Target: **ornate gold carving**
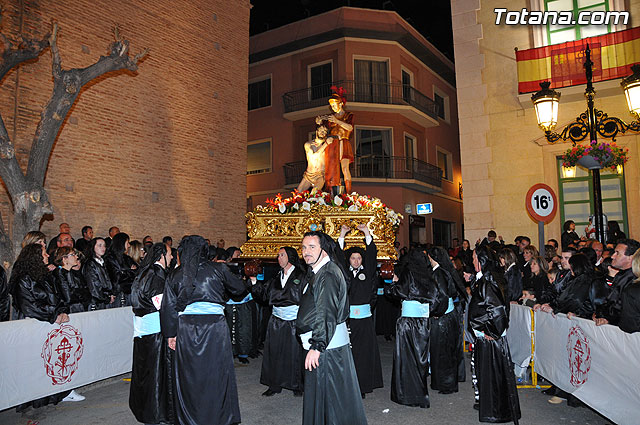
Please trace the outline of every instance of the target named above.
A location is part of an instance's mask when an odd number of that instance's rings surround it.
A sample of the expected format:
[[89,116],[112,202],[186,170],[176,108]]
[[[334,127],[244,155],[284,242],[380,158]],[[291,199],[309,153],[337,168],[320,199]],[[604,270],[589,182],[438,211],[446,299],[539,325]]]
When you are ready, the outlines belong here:
[[343,224],[353,229],[345,239],[345,246],[359,246],[364,247],[363,234],[355,229],[358,224],[367,224],[378,249],[378,259],[383,260],[389,259],[396,260],[396,254],[393,244],[395,240],[395,233],[391,222],[386,215],[385,211],[380,209],[371,209],[355,211],[349,211],[343,208],[317,205],[312,205],[309,210],[283,214],[259,206],[252,212],[248,212],[245,216],[247,220],[247,231],[249,239],[241,248],[242,252],[241,258],[252,258],[271,259],[275,258],[279,249],[283,246],[291,246],[300,252],[300,246],[304,233],[311,230],[321,230],[337,240]]

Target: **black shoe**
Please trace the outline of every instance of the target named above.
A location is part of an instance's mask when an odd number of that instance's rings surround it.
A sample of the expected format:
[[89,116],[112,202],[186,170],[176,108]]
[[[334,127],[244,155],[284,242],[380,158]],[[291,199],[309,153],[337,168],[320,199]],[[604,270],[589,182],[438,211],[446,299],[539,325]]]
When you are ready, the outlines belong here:
[[294,397],[301,397],[303,396],[303,392],[298,390],[294,390],[293,393]]
[[279,393],[279,391],[274,391],[269,388],[264,393],[263,391],[262,396],[264,396],[269,397]]
[[556,388],[555,386],[551,386],[551,387],[547,389],[542,391],[543,394],[550,396],[554,396],[556,393]]
[[474,409],[479,411],[479,403],[474,403],[473,408]]
[[247,358],[243,357],[238,357],[238,361],[242,364],[249,364],[249,360]]
[[366,398],[366,394],[365,393],[361,393],[361,398],[364,399]]

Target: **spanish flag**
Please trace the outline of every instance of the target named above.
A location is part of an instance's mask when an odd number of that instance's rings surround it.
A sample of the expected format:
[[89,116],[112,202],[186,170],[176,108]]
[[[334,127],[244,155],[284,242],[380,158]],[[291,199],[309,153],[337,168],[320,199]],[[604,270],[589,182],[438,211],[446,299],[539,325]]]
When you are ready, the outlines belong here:
[[603,81],[625,77],[631,73],[630,66],[640,62],[640,26],[626,30],[559,44],[524,50],[516,50],[516,56],[519,86],[519,94],[539,91],[539,82],[550,81],[552,89],[583,84],[587,83],[583,66],[586,46],[588,43],[591,50],[591,59],[593,63],[593,82]]

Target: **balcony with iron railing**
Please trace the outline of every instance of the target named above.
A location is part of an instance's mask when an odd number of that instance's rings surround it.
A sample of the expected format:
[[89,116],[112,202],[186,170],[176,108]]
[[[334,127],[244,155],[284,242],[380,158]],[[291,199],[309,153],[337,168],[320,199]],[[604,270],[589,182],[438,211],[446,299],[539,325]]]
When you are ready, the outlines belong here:
[[311,117],[321,114],[328,106],[328,100],[332,94],[331,86],[343,87],[346,91],[348,103],[347,108],[351,111],[372,111],[392,113],[399,113],[426,127],[438,126],[438,105],[430,98],[411,86],[399,83],[362,82],[350,80],[344,80],[288,92],[283,95],[284,109],[284,117],[292,121]]
[[[386,183],[399,184],[427,193],[441,192],[442,188],[442,171],[439,167],[412,157],[393,157],[370,156],[366,157],[357,157],[352,167],[352,178],[355,183]],[[283,167],[286,185],[298,185],[307,166],[306,161],[287,162]]]

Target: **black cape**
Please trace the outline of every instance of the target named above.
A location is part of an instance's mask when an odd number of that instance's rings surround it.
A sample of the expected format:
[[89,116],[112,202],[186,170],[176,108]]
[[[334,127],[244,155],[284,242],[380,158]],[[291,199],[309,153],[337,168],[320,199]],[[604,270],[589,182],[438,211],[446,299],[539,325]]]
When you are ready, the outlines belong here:
[[343,273],[337,265],[330,261],[313,274],[307,275],[308,284],[304,286],[297,319],[297,331],[301,334],[312,330],[312,336],[309,341],[312,349],[320,352],[319,366],[311,371],[304,371],[303,425],[362,425],[367,423],[361,397],[351,350],[349,344],[333,349],[326,349],[333,336],[338,325],[347,321],[349,314],[347,286]]
[[[427,379],[429,375],[429,353],[430,323],[429,318],[401,317],[397,319],[396,330],[396,341],[393,357],[393,365],[391,387],[391,400],[399,404],[426,407],[430,407]],[[412,300],[424,303],[429,303],[430,315],[435,314],[439,316],[445,313],[447,304],[435,306],[438,291],[432,276],[431,266],[426,262],[426,257],[415,258],[415,254],[410,254],[412,259],[408,261],[407,266],[400,273],[399,280],[391,284],[385,288],[385,293],[401,301]]]
[[[260,383],[277,392],[282,388],[298,391],[303,391],[303,349],[296,336],[296,320],[284,320],[272,315],[268,322],[264,347]],[[295,305],[299,305],[305,273],[300,267],[293,270],[282,288],[281,277],[282,271],[278,272],[273,278],[266,282],[258,282],[250,289],[256,300],[270,306],[283,307]]]
[[180,424],[199,425],[203,424],[226,425],[241,422],[229,332],[224,316],[220,314],[192,315],[190,314],[178,315],[179,302],[183,302],[187,305],[196,302],[208,302],[224,305],[228,299],[228,294],[239,296],[247,290],[240,278],[232,274],[225,264],[209,262],[205,257],[199,265],[193,282],[183,282],[183,266],[178,266],[168,280],[165,287],[161,310],[161,323],[163,335],[168,338],[177,337],[174,358],[174,380],[176,388],[176,422]]
[[[353,357],[361,393],[371,393],[373,389],[383,387],[382,369],[373,316],[360,319],[349,318],[350,337]],[[369,304],[372,311],[376,304],[377,294],[377,278],[376,274],[377,256],[377,249],[375,244],[372,240],[366,247],[363,257],[363,267],[354,275],[350,269],[349,300],[351,306]],[[349,268],[349,264],[345,265]]]
[[[173,404],[170,377],[170,372],[167,353],[168,349],[167,343],[160,332],[153,334],[134,338],[133,351],[133,358],[129,402],[130,409],[139,422],[156,424],[162,422],[172,422],[172,408]],[[141,317],[157,311],[151,298],[164,292],[166,277],[166,271],[159,265],[155,264],[145,270],[141,271],[141,275],[133,282],[131,296],[134,315]]]
[[[457,310],[453,309],[452,311],[439,317],[435,316],[430,316],[430,354],[431,388],[446,394],[458,391],[458,369],[460,362],[460,345],[461,341],[460,316]],[[438,288],[438,299],[442,300],[456,297],[457,293],[453,278],[449,273],[440,266],[433,271],[433,277]]]
[[492,338],[476,337],[473,351],[475,370],[478,382],[479,402],[479,422],[516,422],[521,416],[512,360],[506,338],[502,336],[508,327],[509,321],[509,311],[496,279],[487,271],[480,280],[476,281],[472,289],[472,296],[469,306],[469,326],[471,330],[479,331]]

